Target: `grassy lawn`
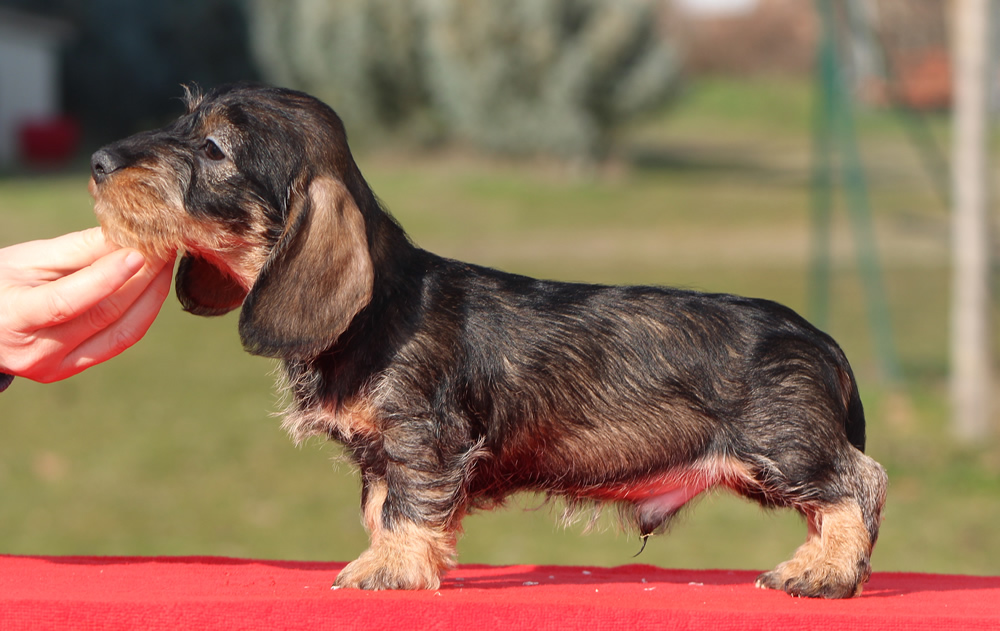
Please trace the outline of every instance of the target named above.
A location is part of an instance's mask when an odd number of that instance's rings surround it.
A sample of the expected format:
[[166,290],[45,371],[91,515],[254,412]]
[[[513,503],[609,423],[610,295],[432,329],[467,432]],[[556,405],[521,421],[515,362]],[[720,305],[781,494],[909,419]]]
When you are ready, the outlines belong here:
[[[60,384],[41,385],[19,380],[0,399],[0,552],[24,554],[212,554],[268,558],[349,560],[365,547],[355,475],[334,445],[313,443],[294,448],[270,413],[279,407],[272,389],[274,362],[246,355],[240,347],[234,315],[209,320],[185,315],[171,298],[147,338],[119,358]],[[358,159],[368,179],[418,244],[438,253],[542,277],[601,282],[670,284],[772,298],[806,313],[810,255],[809,86],[780,82],[748,84],[708,82],[693,85],[685,99],[669,112],[629,129],[612,164],[584,175],[548,164],[485,161],[448,153],[430,156],[371,153]],[[947,215],[902,128],[886,114],[867,114],[860,119],[887,296],[905,381],[898,389],[887,386],[875,357],[846,212],[836,209],[830,331],[842,343],[858,374],[869,419],[869,452],[890,470],[891,484],[886,520],[874,560],[875,569],[1000,574],[1000,443],[993,438],[971,449],[952,443],[947,428]],[[532,497],[516,498],[506,510],[467,517],[460,552],[462,562],[613,565],[640,562],[676,567],[767,568],[788,557],[804,537],[804,527],[793,513],[769,513],[723,494],[705,497],[666,536],[653,539],[638,560],[639,540],[609,526],[583,536],[576,527],[564,533],[551,509]],[[83,173],[0,179],[0,246],[95,224]],[[943,121],[931,121],[944,147]]]

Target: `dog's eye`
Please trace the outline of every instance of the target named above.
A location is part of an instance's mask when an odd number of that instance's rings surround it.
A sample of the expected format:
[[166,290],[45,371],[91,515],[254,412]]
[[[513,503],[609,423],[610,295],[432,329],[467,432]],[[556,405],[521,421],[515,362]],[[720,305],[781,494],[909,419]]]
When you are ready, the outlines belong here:
[[217,161],[225,159],[225,154],[212,139],[206,139],[202,149],[205,156],[214,161]]

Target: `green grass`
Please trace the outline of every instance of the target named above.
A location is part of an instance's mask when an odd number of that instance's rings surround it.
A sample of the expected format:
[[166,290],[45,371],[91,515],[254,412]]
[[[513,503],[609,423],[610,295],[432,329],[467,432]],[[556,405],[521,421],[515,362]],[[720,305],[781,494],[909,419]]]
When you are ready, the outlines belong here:
[[[19,380],[0,399],[0,552],[26,554],[214,554],[270,558],[351,560],[367,543],[359,520],[356,476],[335,445],[313,443],[294,448],[270,413],[279,408],[272,387],[274,362],[249,356],[240,347],[233,315],[210,320],[185,315],[171,298],[145,340],[118,358],[59,384],[41,385]],[[809,190],[809,89],[793,82],[746,84],[719,81],[694,84],[678,107],[627,130],[613,164],[590,174],[547,164],[472,159],[465,155],[366,155],[359,162],[373,186],[419,244],[442,254],[543,277],[618,283],[659,283],[769,297],[806,312],[810,253]],[[869,418],[870,453],[890,471],[891,487],[885,523],[874,561],[876,569],[1000,574],[1000,444],[993,438],[971,449],[953,443],[947,429],[947,216],[901,127],[884,113],[869,113],[859,118],[893,327],[906,379],[898,391],[884,385],[871,342],[850,232],[842,208],[836,214],[831,332],[841,341],[858,373]],[[721,493],[701,500],[666,536],[653,539],[636,561],[674,567],[766,568],[788,557],[804,537],[804,527],[791,512],[767,512]],[[551,509],[522,496],[504,510],[469,516],[460,549],[462,562],[601,564],[630,564],[640,542],[609,527],[584,535],[577,526],[564,533]],[[0,246],[95,224],[83,173],[0,179]]]

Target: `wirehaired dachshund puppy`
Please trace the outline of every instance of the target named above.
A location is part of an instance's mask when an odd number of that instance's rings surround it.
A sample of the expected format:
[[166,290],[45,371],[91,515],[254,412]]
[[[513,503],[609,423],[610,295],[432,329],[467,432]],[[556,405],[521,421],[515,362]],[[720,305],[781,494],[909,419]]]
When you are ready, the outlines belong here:
[[538,280],[440,257],[415,246],[378,201],[352,158],[342,121],[327,105],[299,91],[241,84],[186,95],[187,113],[161,130],[138,133],[94,153],[90,186],[98,217],[110,240],[161,256],[181,249],[175,288],[183,309],[200,316],[220,315],[240,307],[239,332],[247,352],[282,359],[290,398],[284,425],[297,441],[316,434],[341,442],[361,471],[363,519],[372,545],[337,575],[336,586],[369,589],[434,589],[453,562],[462,518],[469,510],[492,507],[519,490],[564,499],[570,508],[615,505],[623,521],[644,539],[665,529],[680,508],[704,491],[721,486],[768,507],[791,507],[804,515],[809,534],[792,559],[759,576],[756,585],[802,596],[837,598],[856,596],[870,575],[870,556],[878,534],[887,483],[882,467],[864,454],[866,424],[855,378],[838,344],[789,309],[765,300],[646,286],[603,286]]

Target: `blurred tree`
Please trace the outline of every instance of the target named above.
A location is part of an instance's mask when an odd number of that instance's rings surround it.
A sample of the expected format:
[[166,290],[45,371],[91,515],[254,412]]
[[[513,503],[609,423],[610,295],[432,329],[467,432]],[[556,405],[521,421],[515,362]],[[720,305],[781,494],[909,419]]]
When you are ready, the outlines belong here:
[[504,2],[457,0],[424,0],[428,21],[427,41],[428,79],[435,103],[456,136],[487,148],[513,152],[543,152],[569,157],[595,157],[605,153],[613,128],[633,115],[663,103],[678,79],[678,58],[657,28],[656,5],[646,0],[508,0]]
[[350,129],[391,128],[405,122],[424,108],[427,102],[421,68],[421,39],[420,14],[415,3],[384,0],[251,0],[251,40],[258,65],[267,80],[273,83],[306,91],[322,99],[334,107]]
[[501,152],[553,154],[571,158],[597,158],[607,150],[613,130],[629,117],[665,103],[679,79],[679,58],[660,28],[659,2],[652,0],[420,0],[405,3],[390,0],[252,0],[251,42],[264,75],[271,81],[309,91],[328,101],[345,119],[350,128],[400,125],[419,115],[434,121],[446,137]]

